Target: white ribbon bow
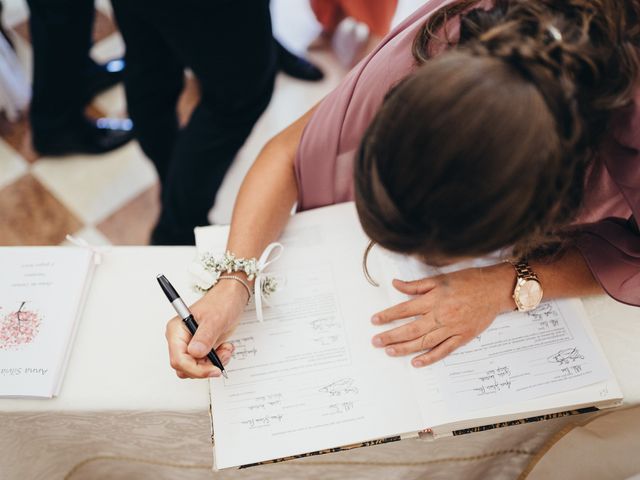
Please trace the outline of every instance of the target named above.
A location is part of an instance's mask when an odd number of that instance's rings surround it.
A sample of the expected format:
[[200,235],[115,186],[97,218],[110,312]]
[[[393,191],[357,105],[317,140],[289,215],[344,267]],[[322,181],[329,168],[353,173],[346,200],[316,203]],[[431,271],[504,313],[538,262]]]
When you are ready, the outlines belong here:
[[[279,259],[285,247],[279,243],[275,242],[268,245],[260,257],[257,263],[258,274],[257,274],[254,285],[254,294],[256,311],[256,315],[259,322],[263,322],[264,320],[262,309],[263,301],[268,304],[268,303],[263,297],[262,285],[265,279],[265,275],[264,272],[267,267]],[[270,259],[275,250],[276,252],[275,257]]]
[[90,244],[84,239],[80,237],[75,237],[69,234],[66,235],[66,240],[78,247],[86,248],[90,250],[93,254],[94,265],[99,265],[102,261],[102,255],[107,252],[112,248],[108,247],[98,247]]

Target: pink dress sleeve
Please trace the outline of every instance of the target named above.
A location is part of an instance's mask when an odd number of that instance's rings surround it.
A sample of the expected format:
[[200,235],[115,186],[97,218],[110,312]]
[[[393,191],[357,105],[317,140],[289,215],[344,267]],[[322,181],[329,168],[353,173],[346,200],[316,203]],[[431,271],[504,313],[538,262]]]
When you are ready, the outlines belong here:
[[606,171],[603,170],[597,180],[601,180],[606,175],[610,175],[609,188],[611,193],[598,202],[599,206],[609,210],[609,216],[602,212],[600,220],[580,226],[577,244],[592,272],[607,293],[618,301],[631,305],[640,306],[640,232],[638,228],[638,220],[640,216],[640,89],[638,87],[634,104],[614,117],[610,134],[605,140],[601,148],[601,159]]

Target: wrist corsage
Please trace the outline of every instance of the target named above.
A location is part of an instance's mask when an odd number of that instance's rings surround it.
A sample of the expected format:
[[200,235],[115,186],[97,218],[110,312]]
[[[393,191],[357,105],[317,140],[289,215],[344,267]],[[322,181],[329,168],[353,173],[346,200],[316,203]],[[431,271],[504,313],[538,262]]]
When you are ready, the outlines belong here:
[[249,282],[254,281],[253,295],[256,303],[256,309],[259,320],[262,321],[262,313],[261,308],[263,297],[267,298],[277,290],[277,280],[272,276],[263,273],[267,267],[278,259],[284,247],[279,243],[272,243],[265,250],[259,259],[253,258],[239,258],[229,251],[222,256],[215,256],[210,251],[202,255],[199,261],[195,262],[190,269],[194,282],[194,287],[201,292],[207,292],[223,279],[232,279],[242,284],[248,292],[250,301],[252,292],[248,283],[238,276],[231,274],[238,273],[244,273]]

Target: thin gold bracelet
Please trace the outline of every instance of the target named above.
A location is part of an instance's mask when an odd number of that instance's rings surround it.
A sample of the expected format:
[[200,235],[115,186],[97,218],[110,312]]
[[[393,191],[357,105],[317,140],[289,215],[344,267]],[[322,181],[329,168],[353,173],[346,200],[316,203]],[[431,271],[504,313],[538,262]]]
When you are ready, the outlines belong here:
[[248,297],[247,304],[250,302],[251,298],[251,290],[248,284],[241,278],[237,276],[233,275],[224,275],[219,277],[218,276],[218,280],[229,279],[234,280],[238,282],[243,285],[243,286],[246,290],[248,294]]

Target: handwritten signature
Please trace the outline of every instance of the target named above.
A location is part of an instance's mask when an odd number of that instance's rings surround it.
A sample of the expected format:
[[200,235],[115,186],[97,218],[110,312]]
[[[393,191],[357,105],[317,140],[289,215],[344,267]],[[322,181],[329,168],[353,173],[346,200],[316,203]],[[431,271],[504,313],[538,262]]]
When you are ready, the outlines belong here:
[[344,378],[331,383],[331,384],[321,387],[318,391],[322,393],[325,393],[333,397],[346,395],[351,394],[357,394],[359,391],[357,387],[353,378]]
[[564,365],[580,360],[584,359],[584,356],[580,354],[579,350],[576,348],[569,348],[561,350],[555,354],[550,356],[546,359],[551,363],[556,363],[560,365]]

